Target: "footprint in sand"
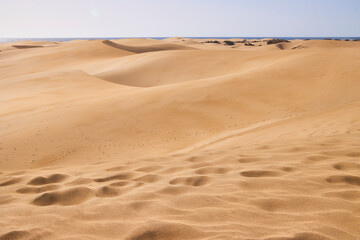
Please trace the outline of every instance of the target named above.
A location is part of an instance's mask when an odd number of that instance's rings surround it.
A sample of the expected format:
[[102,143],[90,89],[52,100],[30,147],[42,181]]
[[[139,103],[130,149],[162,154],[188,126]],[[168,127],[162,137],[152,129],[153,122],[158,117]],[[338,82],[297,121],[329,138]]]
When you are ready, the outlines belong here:
[[12,178],[8,180],[6,180],[0,183],[0,187],[12,185],[20,182],[21,180],[21,178]]
[[59,183],[65,180],[68,176],[69,175],[61,174],[53,174],[47,177],[43,177],[41,176],[33,178],[29,183],[28,181],[28,185],[42,185],[54,183]]
[[207,184],[210,182],[210,178],[206,176],[198,176],[194,177],[182,177],[176,178],[172,180],[169,182],[171,185],[175,185],[180,184],[191,186],[202,186]]
[[15,191],[18,193],[27,194],[36,194],[45,192],[50,191],[56,190],[60,188],[60,186],[56,185],[46,185],[48,186],[38,187],[27,187],[21,188]]
[[344,171],[349,170],[353,170],[360,169],[360,165],[359,163],[349,162],[340,162],[336,163],[332,165],[333,167],[334,168],[338,170],[342,170]]
[[360,177],[356,176],[348,175],[333,175],[335,176],[331,176],[327,178],[326,177],[326,181],[330,183],[343,183],[358,186],[360,186]]
[[246,177],[276,177],[281,175],[281,173],[280,172],[264,170],[253,170],[249,171],[246,171],[240,172],[240,175]]
[[126,173],[121,173],[107,177],[94,179],[93,181],[96,182],[104,182],[116,180],[127,180],[133,177],[133,174],[128,172],[124,172]]
[[86,187],[76,187],[74,188],[69,189],[62,191],[58,191],[45,193],[40,196],[36,198],[32,201],[32,204],[39,206],[59,205],[66,206],[81,204],[90,198],[94,196],[94,191]]

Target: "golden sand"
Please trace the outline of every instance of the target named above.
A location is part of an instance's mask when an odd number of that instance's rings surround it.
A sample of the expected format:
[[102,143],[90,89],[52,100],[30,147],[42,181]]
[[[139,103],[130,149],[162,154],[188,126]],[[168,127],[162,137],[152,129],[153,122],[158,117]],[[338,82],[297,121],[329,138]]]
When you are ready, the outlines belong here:
[[303,40],[267,45],[265,41],[253,40],[254,46],[245,46],[241,39],[233,39],[235,46],[205,42],[210,40],[171,38],[163,40],[139,39],[103,40],[78,40],[67,42],[21,42],[0,44],[0,240],[19,239],[68,239],[182,240],[187,239],[224,240],[360,240],[360,42],[347,41]]

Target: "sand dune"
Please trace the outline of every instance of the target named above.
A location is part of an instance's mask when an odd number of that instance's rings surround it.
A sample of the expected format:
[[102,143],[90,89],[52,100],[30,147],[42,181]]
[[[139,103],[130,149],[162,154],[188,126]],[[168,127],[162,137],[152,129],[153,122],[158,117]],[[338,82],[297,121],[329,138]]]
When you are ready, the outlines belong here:
[[136,53],[142,53],[158,51],[177,50],[186,50],[195,49],[193,48],[181,45],[173,44],[163,44],[155,45],[135,46],[131,46],[120,44],[109,40],[105,40],[102,42],[106,45],[120,49],[131,52]]
[[11,239],[122,239],[133,240],[156,239],[325,240],[356,240],[360,238],[360,94],[360,43],[350,41],[300,40],[268,45],[264,41],[252,40],[255,46],[245,46],[241,39],[233,39],[235,46],[212,43],[204,43],[204,39],[171,38],[163,40],[142,39],[80,40],[65,42],[22,42],[0,44],[0,217],[0,240]]

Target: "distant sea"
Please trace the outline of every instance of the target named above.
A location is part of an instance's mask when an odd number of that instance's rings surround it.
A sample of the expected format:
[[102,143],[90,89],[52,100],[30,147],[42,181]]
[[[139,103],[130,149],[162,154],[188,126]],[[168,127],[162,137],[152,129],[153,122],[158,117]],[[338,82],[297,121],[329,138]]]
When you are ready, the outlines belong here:
[[[165,39],[170,37],[109,37],[101,37],[99,38],[0,38],[0,43],[31,40],[32,41],[68,41],[81,39],[86,40],[107,39],[107,40],[116,39],[136,38],[140,38],[161,39]],[[233,38],[248,39],[256,39],[271,38],[286,39],[290,40],[299,39],[315,39],[319,40],[323,39],[344,40],[348,39],[351,40],[360,40],[360,37],[186,37],[184,38],[199,39],[229,39]]]

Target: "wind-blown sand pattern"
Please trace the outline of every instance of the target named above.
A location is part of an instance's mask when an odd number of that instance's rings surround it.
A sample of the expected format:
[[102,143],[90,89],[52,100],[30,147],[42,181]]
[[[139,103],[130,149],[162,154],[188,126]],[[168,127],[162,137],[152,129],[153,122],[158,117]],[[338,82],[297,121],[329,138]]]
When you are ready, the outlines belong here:
[[99,239],[150,240],[218,239],[259,240],[360,240],[360,42],[349,41],[301,40],[269,45],[262,41],[251,41],[256,46],[246,46],[236,38],[234,46],[205,42],[210,40],[171,38],[163,40],[139,39],[105,40],[78,40],[67,42],[21,42],[0,44],[0,240],[19,239]]

